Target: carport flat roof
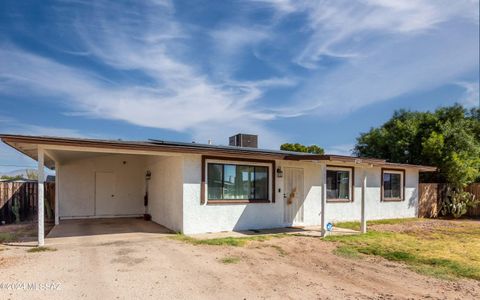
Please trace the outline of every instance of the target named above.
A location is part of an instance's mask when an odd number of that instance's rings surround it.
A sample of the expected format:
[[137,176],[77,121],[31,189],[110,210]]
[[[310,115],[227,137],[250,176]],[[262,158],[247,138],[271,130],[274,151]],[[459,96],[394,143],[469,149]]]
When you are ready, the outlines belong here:
[[[320,155],[279,150],[262,149],[254,148],[194,143],[177,142],[152,139],[147,141],[135,141],[115,140],[93,139],[62,137],[0,134],[1,140],[8,145],[37,161],[37,153],[38,145],[49,146],[69,146],[81,148],[93,148],[119,150],[136,150],[141,151],[164,152],[191,153],[209,155],[239,156],[246,157],[258,157],[274,159],[281,159],[303,161],[330,161],[360,164],[370,164],[378,166],[406,168],[416,168],[422,171],[429,172],[436,171],[436,167],[415,165],[390,163],[385,160],[372,158],[359,157],[336,155]],[[54,168],[54,160],[47,158],[45,161],[45,165],[50,168]]]

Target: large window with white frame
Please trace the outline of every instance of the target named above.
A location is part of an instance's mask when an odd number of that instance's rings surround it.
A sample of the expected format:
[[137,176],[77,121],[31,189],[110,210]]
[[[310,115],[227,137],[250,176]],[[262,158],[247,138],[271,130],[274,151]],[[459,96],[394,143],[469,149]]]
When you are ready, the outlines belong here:
[[332,202],[338,201],[342,202],[346,202],[353,201],[353,167],[343,167],[327,166],[326,182],[327,194],[327,201]]
[[404,184],[405,170],[394,170],[382,169],[382,201],[400,201],[404,199]]

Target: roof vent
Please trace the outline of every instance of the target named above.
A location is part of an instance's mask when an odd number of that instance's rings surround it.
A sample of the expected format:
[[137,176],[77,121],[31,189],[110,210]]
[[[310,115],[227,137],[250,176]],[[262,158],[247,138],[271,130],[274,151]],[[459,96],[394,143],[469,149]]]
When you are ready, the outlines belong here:
[[254,148],[258,148],[258,137],[257,135],[247,134],[240,134],[242,133],[229,137],[229,145],[231,146],[244,147]]

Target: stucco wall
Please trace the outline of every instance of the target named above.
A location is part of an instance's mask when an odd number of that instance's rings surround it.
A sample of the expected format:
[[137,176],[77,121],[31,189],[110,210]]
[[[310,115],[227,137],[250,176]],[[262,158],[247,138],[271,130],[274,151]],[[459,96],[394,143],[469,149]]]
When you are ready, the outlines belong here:
[[[201,155],[185,155],[184,159],[183,172],[184,183],[183,190],[183,232],[187,234],[224,231],[282,227],[292,225],[285,223],[283,219],[284,207],[284,178],[276,178],[276,202],[267,204],[220,204],[214,205],[200,204],[201,164]],[[376,219],[414,217],[417,215],[418,189],[418,170],[406,170],[406,182],[405,201],[397,202],[380,202],[381,168],[367,168],[366,213],[368,219]],[[305,200],[303,204],[304,214],[304,226],[319,225],[321,221],[321,210],[322,180],[320,164],[305,162],[283,161],[276,161],[277,165],[282,168],[289,167],[302,168],[304,172],[304,190]],[[326,222],[360,220],[361,202],[362,169],[357,167],[355,171],[354,186],[354,201],[350,203],[327,203],[326,214]]]
[[152,216],[153,221],[175,231],[182,231],[183,227],[182,219],[183,195],[183,157],[150,157],[147,163],[147,169],[151,171],[151,179],[149,182],[149,212]]
[[115,175],[115,203],[112,216],[133,215],[143,214],[143,206],[145,158],[141,156],[125,155],[104,155],[96,157],[75,160],[61,164],[58,171],[59,181],[59,212],[60,218],[83,217],[95,217],[95,172],[113,172]]
[[[194,155],[184,156],[184,229],[184,233],[189,234],[207,232],[271,228],[293,225],[284,223],[284,215],[283,178],[279,178],[275,177],[276,183],[276,203],[236,204],[218,204],[212,205],[204,204],[200,204],[201,162],[201,156]],[[277,164],[281,166],[299,167],[304,169],[304,193],[305,197],[304,208],[304,222],[311,225],[320,223],[319,213],[321,204],[319,200],[321,196],[321,190],[320,185],[321,181],[320,170],[320,166],[309,163],[291,162],[285,161],[277,161]]]
[[[413,169],[407,169],[405,176],[405,200],[397,202],[381,202],[381,168],[367,168],[367,175],[366,204],[366,216],[367,220],[415,217],[417,216],[418,202],[418,171]],[[356,221],[360,220],[361,214],[361,200],[362,170],[359,168],[355,168],[355,193],[354,202],[350,203],[327,203],[326,214],[326,218],[327,222],[344,221]]]
[[[95,217],[95,172],[114,172],[116,176],[115,193],[116,203],[114,216],[129,215],[139,215],[144,213],[143,198],[145,191],[145,173],[148,169],[153,173],[149,185],[149,211],[154,221],[176,231],[181,231],[187,234],[209,232],[282,227],[293,225],[284,222],[284,179],[274,176],[276,199],[276,203],[236,204],[200,204],[201,176],[201,155],[186,155],[176,156],[104,155],[96,157],[81,159],[62,164],[59,168],[59,209],[61,217]],[[414,217],[417,215],[418,189],[418,170],[406,169],[406,181],[405,202],[380,202],[381,168],[367,168],[366,213],[367,219]],[[321,220],[322,179],[320,164],[308,162],[276,161],[277,166],[283,169],[287,167],[301,168],[304,172],[304,223],[295,225],[319,225]],[[355,168],[354,203],[327,203],[326,214],[327,222],[359,220],[361,208],[361,183],[362,173],[361,168]]]
[[207,232],[211,232],[252,229],[278,227],[283,217],[283,211],[281,202],[262,204],[236,204],[204,205],[200,204],[201,164],[201,156],[197,155],[184,156],[184,186],[183,190],[184,196],[184,211],[183,215],[184,221],[184,226],[183,231],[187,234]]

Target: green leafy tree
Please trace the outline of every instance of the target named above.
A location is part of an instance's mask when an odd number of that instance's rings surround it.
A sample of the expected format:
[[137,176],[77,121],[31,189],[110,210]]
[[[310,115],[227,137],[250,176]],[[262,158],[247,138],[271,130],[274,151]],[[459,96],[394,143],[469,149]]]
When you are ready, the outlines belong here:
[[[480,109],[473,109],[469,111],[459,105],[440,108],[434,112],[414,112],[402,110],[395,112],[392,118],[380,127],[371,129],[370,131],[359,136],[354,151],[355,155],[387,159],[392,162],[431,165],[437,166],[440,170],[436,175],[436,181],[449,183],[451,187],[450,201],[462,201],[469,198],[462,193],[465,186],[475,181],[480,181]],[[458,210],[449,212],[457,217]]]
[[414,112],[402,110],[395,112],[392,118],[380,127],[371,129],[370,131],[359,136],[354,151],[355,155],[387,159],[392,162],[431,165],[437,166],[439,170],[438,177],[441,181],[451,183],[457,188],[461,188],[470,183],[480,179],[480,109],[473,109],[468,111],[458,104],[453,106],[441,108],[432,113]]
[[24,179],[22,175],[12,176],[11,176],[4,175],[0,177],[0,179],[7,180],[12,180],[12,181]]
[[319,146],[315,145],[306,146],[298,143],[293,143],[295,144],[289,143],[285,143],[280,146],[281,151],[282,150],[287,151],[300,152],[323,155],[324,153],[324,149]]

